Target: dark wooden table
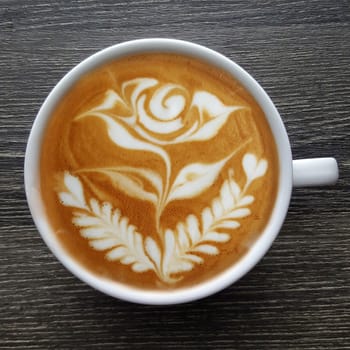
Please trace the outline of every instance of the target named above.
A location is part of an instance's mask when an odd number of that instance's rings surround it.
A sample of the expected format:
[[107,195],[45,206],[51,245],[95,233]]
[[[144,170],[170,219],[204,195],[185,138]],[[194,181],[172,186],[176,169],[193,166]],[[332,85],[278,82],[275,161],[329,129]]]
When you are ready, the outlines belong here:
[[[284,349],[350,349],[350,192],[350,4],[349,0],[241,1],[78,1],[1,0],[0,5],[0,302],[0,349]],[[339,161],[340,181],[333,187],[294,190],[289,213],[281,232],[270,251],[258,266],[235,285],[212,297],[186,305],[163,307],[133,305],[101,294],[76,279],[58,263],[41,239],[32,221],[26,202],[23,183],[23,165],[26,142],[32,123],[41,104],[50,90],[67,71],[87,56],[109,45],[127,40],[146,37],[169,37],[190,40],[217,50],[239,63],[255,77],[272,97],[284,120],[289,133],[295,158],[326,156],[335,156]]]

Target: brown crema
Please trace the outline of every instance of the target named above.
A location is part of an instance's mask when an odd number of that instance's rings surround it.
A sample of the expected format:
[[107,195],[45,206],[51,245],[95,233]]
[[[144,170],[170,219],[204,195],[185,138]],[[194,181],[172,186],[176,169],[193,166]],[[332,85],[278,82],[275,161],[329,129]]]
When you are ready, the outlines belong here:
[[242,258],[263,231],[273,210],[278,185],[279,165],[274,137],[262,110],[245,88],[226,72],[199,60],[181,55],[158,53],[148,53],[128,57],[109,62],[80,78],[56,106],[46,129],[42,147],[40,169],[41,193],[49,220],[59,242],[75,260],[96,275],[137,288],[164,290],[189,287],[216,276]]

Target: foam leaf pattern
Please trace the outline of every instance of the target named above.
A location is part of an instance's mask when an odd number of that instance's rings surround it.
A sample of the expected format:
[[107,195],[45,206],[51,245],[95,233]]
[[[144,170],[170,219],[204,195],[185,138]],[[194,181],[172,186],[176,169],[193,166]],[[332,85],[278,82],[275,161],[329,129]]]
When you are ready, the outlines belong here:
[[[106,259],[113,261],[118,260],[123,264],[130,265],[135,272],[143,272],[151,270],[156,270],[156,265],[145,251],[143,239],[142,235],[136,230],[135,226],[130,225],[128,218],[122,216],[119,210],[112,210],[111,206],[107,203],[101,205],[96,200],[95,203],[90,203],[90,210],[83,212],[75,211],[72,222],[79,227],[81,236],[89,240],[90,246],[97,250],[106,251]],[[93,206],[98,207],[98,211],[91,209]]]
[[[227,120],[232,113],[236,111],[245,108],[241,106],[228,106],[224,104],[214,95],[205,91],[198,91],[194,94],[192,102],[192,106],[197,108],[200,116],[200,122],[199,126],[196,131],[189,136],[186,141],[201,141],[210,139],[217,135],[220,130]],[[207,118],[204,116],[207,115]]]
[[79,179],[73,176],[68,172],[64,172],[64,184],[68,192],[63,192],[59,193],[59,197],[63,205],[71,207],[81,208],[82,209],[87,207],[84,196],[83,192],[83,188],[81,183]]
[[[231,237],[232,231],[240,227],[239,219],[249,216],[252,212],[246,206],[254,202],[254,197],[246,194],[249,184],[255,179],[261,176],[261,170],[256,171],[255,175],[251,176],[242,190],[233,177],[233,170],[231,169],[227,178],[223,183],[218,197],[213,199],[211,205],[203,209],[200,220],[193,215],[189,215],[185,221],[178,223],[175,230],[167,230],[165,244],[165,256],[167,257],[163,265],[163,274],[174,278],[180,274],[193,269],[195,265],[204,262],[204,255],[216,255],[220,253],[217,244],[229,241]],[[265,164],[261,160],[255,164]]]
[[251,211],[247,206],[255,201],[253,196],[246,193],[252,181],[265,174],[267,167],[267,162],[263,160],[250,159],[245,156],[241,164],[247,176],[246,184],[241,188],[234,179],[232,168],[228,172],[228,177],[223,183],[217,197],[212,200],[211,204],[203,209],[199,217],[191,214],[177,224],[175,229],[162,229],[160,233],[161,238],[160,242],[151,237],[141,234],[134,225],[130,224],[129,219],[121,214],[120,209],[113,209],[110,203],[101,203],[92,197],[88,202],[84,196],[83,186],[78,177],[65,173],[63,179],[66,190],[58,194],[62,204],[68,207],[74,207],[72,222],[79,228],[81,236],[87,239],[91,247],[96,250],[105,252],[106,259],[130,266],[135,273],[142,273],[148,271],[153,271],[159,280],[165,283],[175,283],[183,278],[185,273],[192,270],[196,265],[204,262],[206,256],[213,256],[219,254],[219,245],[230,240],[234,230],[240,227],[240,219],[250,215]]
[[162,195],[163,187],[162,179],[158,173],[146,168],[136,168],[128,166],[120,166],[118,167],[108,167],[84,169],[80,170],[79,173],[94,172],[106,175],[112,182],[115,187],[129,196],[134,198],[151,202],[156,205],[161,195]]
[[230,154],[226,157],[216,162],[207,164],[203,163],[193,163],[182,168],[176,177],[172,185],[165,204],[175,200],[195,197],[207,190],[215,181],[221,171],[226,164],[240,149],[244,147],[249,140],[248,140],[244,143],[243,143]]
[[118,261],[125,265],[130,265],[132,270],[139,273],[153,270],[158,277],[166,282],[171,282],[171,279],[167,280],[167,277],[161,275],[161,251],[154,239],[150,237],[145,238],[137,230],[135,226],[130,224],[128,218],[122,215],[119,209],[113,210],[112,206],[108,203],[99,203],[96,199],[91,199],[87,205],[84,195],[82,185],[79,179],[67,172],[64,176],[64,182],[67,188],[68,192],[59,193],[59,198],[66,197],[72,198],[71,201],[62,202],[63,205],[79,209],[74,211],[72,220],[73,224],[79,227],[81,236],[89,240],[90,246],[96,250],[102,251],[106,251],[106,259],[113,261]]
[[227,161],[227,158],[226,158],[218,162],[210,164],[197,163],[188,165],[181,170],[177,176],[173,184],[167,201],[168,203],[174,200],[187,198],[191,198],[198,195],[203,192],[211,186],[217,177],[220,171]]
[[266,173],[268,166],[267,161],[263,159],[262,159],[258,161],[255,155],[250,153],[249,153],[244,156],[243,161],[243,167],[247,178],[247,182],[249,183],[255,179],[256,179],[262,176]]

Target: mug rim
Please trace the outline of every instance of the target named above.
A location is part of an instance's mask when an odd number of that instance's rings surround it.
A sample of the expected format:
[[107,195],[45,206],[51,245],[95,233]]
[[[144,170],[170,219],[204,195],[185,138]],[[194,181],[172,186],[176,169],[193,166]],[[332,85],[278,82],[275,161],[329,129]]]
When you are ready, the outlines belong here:
[[[175,39],[153,38],[133,40],[116,44],[108,47],[88,57],[73,68],[56,84],[43,103],[34,121],[27,143],[24,166],[24,181],[27,200],[32,217],[42,238],[51,251],[62,264],[74,275],[92,287],[106,294],[126,301],[143,304],[158,305],[166,305],[184,303],[200,299],[219,292],[237,281],[252,269],[263,257],[267,252],[280,231],[288,210],[292,188],[292,155],[288,136],[282,120],[271,99],[257,81],[247,72],[235,62],[215,51],[204,46],[187,41]],[[244,255],[239,260],[216,276],[191,287],[180,288],[169,291],[145,290],[134,288],[118,282],[104,279],[94,274],[74,260],[63,248],[56,237],[50,226],[40,194],[40,155],[43,136],[52,111],[63,96],[81,76],[110,60],[132,55],[149,52],[164,52],[192,56],[224,70],[240,82],[249,92],[262,109],[272,131],[277,150],[279,165],[279,172],[278,189],[274,206],[270,218],[263,231]]]

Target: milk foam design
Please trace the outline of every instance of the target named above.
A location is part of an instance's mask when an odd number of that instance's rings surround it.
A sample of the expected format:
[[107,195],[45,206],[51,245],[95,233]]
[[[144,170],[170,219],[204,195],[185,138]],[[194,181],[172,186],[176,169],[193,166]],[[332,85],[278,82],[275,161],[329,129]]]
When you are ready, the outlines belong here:
[[[196,91],[191,98],[185,88],[176,84],[160,84],[156,79],[148,78],[139,78],[122,83],[120,96],[116,91],[109,89],[105,94],[105,98],[101,104],[79,115],[75,119],[76,123],[87,117],[98,118],[106,123],[109,137],[117,146],[131,150],[139,150],[153,152],[162,158],[166,167],[166,173],[164,182],[160,175],[149,169],[122,166],[110,168],[93,168],[81,170],[99,172],[109,176],[120,190],[133,197],[143,200],[151,201],[156,207],[156,220],[158,228],[161,214],[168,203],[176,199],[194,197],[206,190],[214,181],[222,168],[226,163],[239,149],[235,150],[225,158],[213,164],[192,164],[182,169],[171,186],[170,179],[172,170],[170,157],[162,146],[172,144],[207,140],[212,138],[216,135],[227,120],[235,111],[246,108],[242,106],[226,106],[215,96],[205,91]],[[197,120],[190,120],[190,109],[197,109]],[[145,182],[153,188],[152,192],[145,190]],[[146,100],[149,100],[149,108],[146,107]],[[124,114],[120,114],[120,110],[124,110]],[[131,94],[126,93],[132,88]],[[138,137],[133,134],[136,130]],[[151,114],[147,112],[148,108]]]
[[[234,179],[234,170],[230,168],[218,194],[212,201],[210,205],[202,210],[200,217],[190,214],[176,225],[175,229],[165,228],[160,224],[163,211],[170,202],[196,197],[208,189],[216,180],[229,160],[251,140],[247,140],[225,157],[210,163],[191,163],[186,165],[176,174],[172,174],[172,161],[164,146],[208,140],[216,136],[229,118],[234,118],[234,112],[246,107],[240,106],[227,106],[211,93],[204,91],[195,91],[192,97],[182,85],[172,84],[161,84],[154,78],[140,78],[124,82],[119,93],[111,89],[106,92],[104,99],[99,105],[76,116],[74,122],[83,122],[85,118],[98,118],[105,123],[110,140],[120,147],[129,150],[140,150],[154,153],[162,159],[166,170],[165,174],[160,174],[154,169],[122,165],[106,167],[80,169],[71,174],[66,171],[62,179],[64,191],[57,193],[63,205],[74,208],[72,221],[78,227],[82,236],[89,240],[91,247],[97,250],[106,251],[106,258],[127,265],[135,272],[153,271],[162,282],[173,283],[181,279],[186,271],[191,271],[195,265],[203,262],[205,255],[219,255],[219,245],[230,240],[232,231],[240,226],[239,219],[251,214],[249,206],[255,198],[247,193],[251,183],[264,175],[268,167],[267,160],[258,160],[253,153],[246,153],[241,161],[246,178],[245,184],[242,189]],[[160,239],[156,240],[150,236],[155,233],[140,232],[129,220],[127,216],[102,198],[98,200],[94,198],[87,199],[79,176],[89,172],[99,173],[108,177],[116,188],[134,199],[151,202],[155,209],[156,233]],[[197,109],[196,118],[189,117],[191,109]]]

